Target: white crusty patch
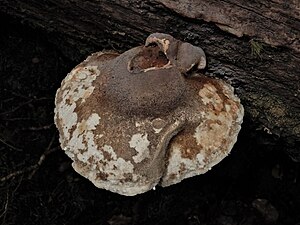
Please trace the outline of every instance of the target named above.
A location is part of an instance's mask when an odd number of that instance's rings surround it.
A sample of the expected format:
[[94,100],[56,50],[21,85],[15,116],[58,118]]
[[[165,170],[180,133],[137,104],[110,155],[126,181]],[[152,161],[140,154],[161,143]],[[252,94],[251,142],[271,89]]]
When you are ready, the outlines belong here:
[[[86,120],[83,120],[77,124],[76,128],[73,133],[72,137],[68,144],[68,148],[70,149],[71,153],[77,157],[77,161],[75,158],[75,164],[79,161],[88,165],[92,168],[87,174],[84,170],[80,172],[83,176],[87,177],[91,180],[96,179],[96,175],[99,171],[103,172],[107,174],[113,179],[120,179],[124,178],[124,174],[129,173],[133,173],[134,167],[130,161],[126,161],[122,158],[118,157],[117,156],[113,148],[109,145],[105,145],[102,147],[97,146],[95,142],[96,136],[93,131],[95,130],[101,119],[98,114],[94,113]],[[103,152],[109,153],[110,159],[105,159]]]
[[159,134],[161,132],[162,128],[158,129],[157,128],[153,128],[153,129],[155,133],[155,134]]
[[96,159],[100,160],[104,157],[103,156],[98,150],[98,148],[95,142],[95,136],[93,132],[93,130],[95,130],[101,119],[99,115],[93,112],[87,120],[82,120],[81,122],[77,123],[77,125],[70,140],[67,144],[67,146],[70,152],[74,154],[77,158],[79,160],[84,163],[88,163],[89,158],[93,157],[92,156]]
[[225,108],[226,112],[230,112],[231,109],[231,105],[227,104],[225,104]]
[[[97,139],[97,135],[94,134],[94,131],[99,123],[101,119],[99,115],[94,112],[87,120],[83,120],[77,124],[76,128],[73,133],[71,140],[68,142],[68,146],[66,152],[74,161],[72,165],[75,170],[83,176],[87,178],[94,183],[97,187],[109,189],[112,188],[116,188],[115,191],[120,192],[119,180],[124,179],[126,174],[133,174],[132,180],[135,181],[139,178],[134,173],[134,168],[133,164],[129,161],[127,161],[122,158],[117,156],[113,147],[109,145],[105,145],[101,147],[95,143],[95,139]],[[107,178],[109,181],[109,185],[104,180],[100,182],[98,173],[102,173],[100,172],[107,174]],[[105,158],[104,152],[109,155],[109,158]],[[124,192],[124,194],[130,195],[130,192]]]
[[97,139],[101,139],[104,135],[105,134],[97,134],[96,137]]
[[[66,77],[63,81],[61,86],[58,90],[56,94],[55,122],[60,124],[56,124],[57,126],[62,128],[62,134],[60,135],[60,139],[62,146],[65,142],[65,141],[70,139],[70,134],[69,130],[77,124],[77,113],[74,111],[79,101],[79,105],[85,102],[87,98],[91,95],[94,89],[94,86],[92,86],[92,83],[100,73],[96,66],[89,66],[85,67],[78,67],[72,70]],[[61,92],[62,101],[58,103],[58,96]]]
[[216,87],[214,85],[207,83],[209,84],[204,84],[203,88],[201,89],[200,90],[198,94],[202,98],[202,102],[206,105],[211,104],[213,105],[215,109],[219,111],[222,110],[223,104],[223,102],[219,95],[218,95]]
[[149,157],[149,148],[148,148],[150,144],[149,140],[147,138],[148,134],[144,134],[138,133],[132,136],[130,141],[129,142],[130,147],[135,149],[137,152],[137,153],[134,157],[133,155],[133,159],[135,163],[139,163],[144,160],[144,159]]
[[[204,168],[208,165],[205,164],[205,159],[206,157],[204,152],[199,152],[194,159],[191,159],[182,157],[182,146],[175,144],[174,143],[171,148],[165,175],[162,179],[162,186],[168,186],[172,184],[178,183],[182,180],[186,178],[190,177],[203,173],[205,173],[208,169]],[[184,166],[184,171],[180,171],[182,170],[182,166]],[[175,178],[170,176],[175,175]],[[169,179],[171,178],[172,180]]]
[[168,50],[170,45],[170,41],[167,39],[163,39],[159,40],[158,38],[158,41],[162,44],[163,50],[166,56],[167,52],[167,50]]
[[[89,179],[95,186],[99,188],[103,188],[117,193],[129,196],[135,195],[138,193],[142,193],[152,188],[152,186],[146,185],[137,187],[133,183],[139,179],[138,175],[134,174],[134,167],[132,163],[121,158],[117,156],[111,145],[105,145],[97,151],[102,155],[101,160],[92,160],[87,166],[83,166],[75,160],[72,165],[76,172]],[[120,180],[125,179],[125,174],[132,174],[132,183],[120,183]],[[107,175],[107,179],[104,180],[97,175],[102,172]],[[109,160],[104,158],[103,152],[107,152],[110,156]]]
[[201,125],[200,125],[196,127],[195,132],[193,136],[196,140],[198,146],[199,145],[201,144],[201,140],[200,136],[201,138],[201,133],[202,129]]
[[56,104],[55,113],[55,115],[61,123],[62,124],[57,124],[57,126],[62,128],[62,134],[60,134],[60,143],[63,144],[64,144],[65,140],[69,140],[70,138],[70,134],[69,130],[77,123],[77,115],[74,111],[75,107],[76,109],[76,105],[74,102],[70,105],[63,102],[59,103],[61,104]]
[[[125,161],[124,159],[117,156],[112,146],[108,145],[105,145],[102,147],[103,151],[104,151],[110,154],[111,159],[109,160],[103,160],[105,163],[98,164],[101,169],[101,171],[106,173],[110,175],[107,177],[111,177],[113,181],[115,178],[122,179],[124,178],[124,174],[128,173],[131,174],[133,173],[134,168],[133,164],[129,161]],[[117,182],[119,182],[118,179]]]
[[63,99],[65,103],[71,102],[70,103],[76,102],[76,104],[78,100],[81,100],[80,104],[84,102],[89,97],[93,91],[95,87],[91,85],[93,84],[92,83],[100,73],[100,72],[97,68],[97,66],[89,66],[85,67],[79,67],[71,71],[64,80],[60,89],[64,91],[63,94]]
[[137,127],[141,127],[143,125],[139,122],[135,122],[135,126]]
[[[194,132],[190,134],[195,140],[200,149],[199,148],[199,153],[191,158],[192,159],[182,157],[182,152],[188,152],[187,148],[184,144],[176,143],[176,139],[170,146],[170,152],[165,176],[162,179],[162,186],[168,186],[177,183],[186,178],[205,173],[206,172],[228,155],[237,139],[237,136],[243,116],[243,106],[238,106],[234,103],[223,106],[223,102],[217,93],[215,87],[207,83],[199,92],[200,95],[204,104],[208,104],[213,106],[213,108],[207,108],[202,116],[202,121],[195,128]],[[220,112],[215,113],[216,109]]]
[[233,119],[229,113],[223,112],[222,112],[218,115],[216,115],[212,112],[208,112],[206,116],[204,121],[202,122],[197,126],[193,135],[198,145],[202,144],[200,145],[206,150],[208,150],[222,148],[227,148],[227,146],[223,146],[223,140],[227,140],[232,127],[232,123]]

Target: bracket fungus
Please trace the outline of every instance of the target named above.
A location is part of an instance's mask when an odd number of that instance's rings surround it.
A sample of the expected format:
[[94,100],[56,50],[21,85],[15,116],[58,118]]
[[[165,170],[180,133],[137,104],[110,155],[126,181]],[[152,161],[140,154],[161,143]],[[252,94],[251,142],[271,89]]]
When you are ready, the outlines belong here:
[[221,80],[206,77],[197,71],[206,67],[206,58],[203,49],[178,40],[169,35],[155,32],[148,37],[144,46],[135,47],[121,54],[110,52],[102,52],[94,53],[72,70],[63,81],[56,94],[55,105],[55,123],[59,131],[61,147],[73,161],[72,166],[77,172],[91,181],[99,188],[103,188],[124,195],[131,196],[145,192],[159,185],[163,187],[178,183],[183,179],[204,173],[228,155],[237,139],[243,117],[243,108],[232,87]]

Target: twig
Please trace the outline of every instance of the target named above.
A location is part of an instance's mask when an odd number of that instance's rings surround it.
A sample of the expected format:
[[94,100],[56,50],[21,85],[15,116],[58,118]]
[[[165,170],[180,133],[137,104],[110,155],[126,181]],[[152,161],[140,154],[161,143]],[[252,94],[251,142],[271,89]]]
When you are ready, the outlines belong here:
[[38,163],[33,166],[35,166],[32,171],[28,177],[30,180],[36,172],[37,170],[42,164],[46,158],[46,156],[53,152],[57,151],[57,150],[61,148],[58,146],[56,147],[48,150],[48,151],[41,155],[41,156],[38,162],[36,162]]
[[31,172],[28,179],[31,179],[33,175],[34,175],[37,170],[42,164],[46,158],[46,156],[54,152],[59,149],[59,146],[52,148],[51,147],[55,139],[55,135],[54,134],[48,146],[44,152],[40,157],[37,163],[26,168],[21,170],[15,171],[1,178],[0,177],[0,182],[3,182],[15,177],[19,175],[26,174],[24,173]]
[[14,97],[13,97],[6,99],[1,102],[6,103],[10,101],[14,100]]
[[15,97],[19,97],[24,98],[28,100],[49,100],[54,98],[50,97],[52,98],[48,97],[43,97],[39,98],[35,96],[26,96],[24,95],[10,90],[4,89],[4,91],[8,92],[15,96]]
[[11,90],[4,89],[4,91],[8,92],[17,97],[19,97],[27,99],[31,99],[31,98],[22,94],[15,92]]
[[28,117],[24,118],[26,117],[22,118],[21,117],[19,118],[2,118],[2,120],[7,121],[18,121],[31,120],[35,120],[35,118],[30,118]]
[[15,193],[20,186],[22,181],[22,178],[21,178],[16,187],[12,190],[10,194],[9,193],[9,187],[6,194],[6,199],[3,209],[1,209],[1,211],[4,210],[3,211],[0,215],[0,220],[2,217],[2,221],[1,225],[6,224],[5,222],[9,205],[10,202],[12,202]]
[[24,106],[25,106],[33,102],[47,100],[53,100],[52,98],[46,97],[42,97],[40,98],[33,98],[25,102],[24,102],[17,106],[7,111],[3,112],[0,113],[0,115],[4,115],[12,113],[18,110]]
[[16,111],[26,105],[31,104],[29,103],[33,102],[33,99],[31,99],[27,101],[22,103],[19,105],[15,107],[10,110],[3,112],[0,113],[0,115],[3,115],[15,112]]
[[6,201],[4,205],[3,210],[4,211],[0,214],[0,218],[3,218],[1,217],[5,216],[6,212],[7,212],[9,199],[9,194],[7,190]]
[[8,147],[16,151],[23,151],[23,149],[18,148],[8,143],[7,142],[0,138],[0,142],[1,142],[7,146]]
[[36,131],[47,130],[51,128],[54,124],[53,123],[48,125],[37,127],[33,127],[23,128],[20,130],[25,130]]
[[3,182],[9,180],[11,178],[15,177],[19,175],[21,175],[34,169],[37,167],[37,164],[30,166],[22,170],[15,171],[1,178],[0,181]]

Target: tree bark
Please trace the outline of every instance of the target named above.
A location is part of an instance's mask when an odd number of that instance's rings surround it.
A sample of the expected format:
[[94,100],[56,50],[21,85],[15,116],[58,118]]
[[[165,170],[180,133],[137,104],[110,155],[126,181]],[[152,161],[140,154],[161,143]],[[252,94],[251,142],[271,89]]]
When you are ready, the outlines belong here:
[[296,0],[287,1],[281,0],[264,1],[214,0],[158,0],[154,1],[148,0],[92,0],[88,1],[74,0],[1,0],[0,11],[30,25],[44,32],[49,40],[56,44],[66,56],[79,62],[90,53],[104,49],[114,49],[118,51],[122,51],[141,44],[150,33],[157,32],[168,33],[175,37],[203,48],[208,57],[208,66],[205,73],[209,76],[217,77],[228,81],[233,85],[245,108],[247,124],[271,134],[279,140],[283,140],[291,157],[297,161],[300,161],[300,132],[300,46],[299,42],[300,32],[300,3]]

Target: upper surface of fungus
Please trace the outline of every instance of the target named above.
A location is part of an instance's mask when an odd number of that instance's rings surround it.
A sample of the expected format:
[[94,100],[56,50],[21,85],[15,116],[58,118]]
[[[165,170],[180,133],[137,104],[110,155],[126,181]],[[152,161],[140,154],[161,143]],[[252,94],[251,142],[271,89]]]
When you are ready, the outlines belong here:
[[121,194],[130,196],[145,192],[157,185],[166,186],[177,183],[186,178],[204,173],[228,155],[237,138],[243,116],[243,108],[239,100],[234,94],[231,86],[220,80],[208,78],[198,73],[188,74],[191,70],[203,69],[206,65],[206,58],[202,49],[175,39],[167,34],[155,33],[148,37],[144,46],[137,47],[120,54],[108,52],[100,52],[93,54],[71,71],[63,81],[56,94],[55,123],[59,130],[61,147],[73,161],[73,168],[79,173],[93,182],[97,187],[102,188]]

